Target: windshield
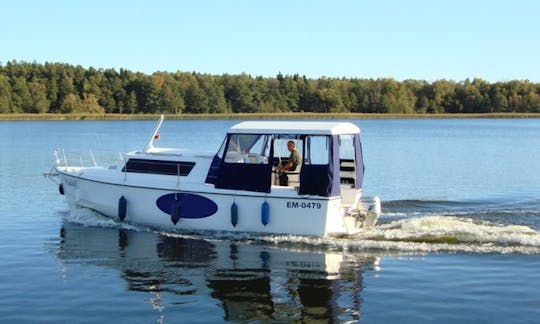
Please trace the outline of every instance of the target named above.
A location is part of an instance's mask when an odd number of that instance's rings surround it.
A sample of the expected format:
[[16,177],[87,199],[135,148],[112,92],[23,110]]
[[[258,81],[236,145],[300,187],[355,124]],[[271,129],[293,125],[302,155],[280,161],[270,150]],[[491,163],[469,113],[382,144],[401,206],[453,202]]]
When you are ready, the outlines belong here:
[[225,162],[230,163],[268,163],[268,158],[270,154],[270,135],[239,134],[232,134],[229,138],[227,149],[225,155]]

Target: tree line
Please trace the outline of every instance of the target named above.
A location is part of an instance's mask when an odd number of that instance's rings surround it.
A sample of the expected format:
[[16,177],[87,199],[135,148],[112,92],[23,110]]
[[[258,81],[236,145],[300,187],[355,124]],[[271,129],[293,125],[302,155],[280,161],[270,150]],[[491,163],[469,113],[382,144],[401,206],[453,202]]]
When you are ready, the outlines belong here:
[[12,61],[0,65],[0,113],[97,113],[119,113],[128,114],[165,113],[169,114],[306,112],[327,113],[393,113],[397,114],[466,113],[494,113],[509,112],[532,113],[540,112],[540,84],[524,80],[491,83],[478,78],[461,81],[441,80],[430,82],[419,80],[407,80],[399,82],[393,79],[328,78],[310,79],[304,76],[279,74],[275,77],[253,77],[247,74],[233,75],[212,75],[193,72],[156,72],[151,75],[125,70],[85,68],[62,63],[33,63]]

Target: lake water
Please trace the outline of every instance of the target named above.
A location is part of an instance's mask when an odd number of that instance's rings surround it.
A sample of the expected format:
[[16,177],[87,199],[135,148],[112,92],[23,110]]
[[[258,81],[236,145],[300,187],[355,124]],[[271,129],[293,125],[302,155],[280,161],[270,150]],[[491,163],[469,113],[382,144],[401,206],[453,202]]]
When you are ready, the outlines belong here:
[[[366,168],[365,195],[380,195],[384,212],[376,228],[351,239],[325,239],[285,236],[257,236],[246,234],[190,234],[157,232],[153,229],[117,223],[86,209],[71,209],[57,191],[57,186],[40,175],[52,167],[54,147],[78,149],[98,148],[116,151],[141,149],[154,125],[153,121],[62,121],[0,122],[0,320],[7,323],[42,322],[216,323],[222,322],[355,322],[520,323],[537,322],[540,315],[540,119],[415,119],[409,120],[351,120],[361,128]],[[237,121],[165,121],[158,144],[162,146],[180,146],[214,151],[219,147],[225,131]]]

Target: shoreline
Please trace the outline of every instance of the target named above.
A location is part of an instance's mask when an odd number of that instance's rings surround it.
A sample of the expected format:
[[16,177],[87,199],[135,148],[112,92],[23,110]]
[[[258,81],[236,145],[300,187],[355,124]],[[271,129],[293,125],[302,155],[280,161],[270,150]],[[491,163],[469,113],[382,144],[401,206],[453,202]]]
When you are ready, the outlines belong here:
[[[243,120],[272,119],[454,119],[477,118],[540,118],[540,113],[469,113],[447,114],[403,114],[361,113],[229,113],[227,114],[165,114],[166,119],[170,120],[217,119],[215,120],[239,119]],[[0,114],[0,121],[30,121],[81,120],[151,120],[158,119],[161,114],[116,114],[112,113],[106,114],[29,114]]]

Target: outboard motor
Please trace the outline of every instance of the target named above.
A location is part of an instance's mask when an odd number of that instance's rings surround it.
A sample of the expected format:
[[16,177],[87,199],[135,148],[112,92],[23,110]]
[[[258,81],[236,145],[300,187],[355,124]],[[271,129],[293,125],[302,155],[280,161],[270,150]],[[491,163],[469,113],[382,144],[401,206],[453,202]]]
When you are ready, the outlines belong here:
[[367,227],[374,227],[381,213],[381,205],[380,200],[378,196],[373,197],[361,197],[356,208],[351,208],[347,211],[347,215],[353,217],[356,221],[357,226],[364,228]]
[[358,205],[358,209],[365,214],[365,227],[371,227],[376,224],[377,220],[381,213],[381,205],[380,200],[378,196],[373,196],[371,197],[361,197],[360,201]]

